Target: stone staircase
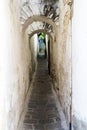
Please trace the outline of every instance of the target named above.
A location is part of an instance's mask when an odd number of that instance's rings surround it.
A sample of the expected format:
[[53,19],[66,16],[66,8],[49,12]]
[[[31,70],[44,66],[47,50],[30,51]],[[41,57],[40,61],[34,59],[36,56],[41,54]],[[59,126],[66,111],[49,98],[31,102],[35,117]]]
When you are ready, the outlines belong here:
[[32,90],[29,101],[28,105],[28,109],[26,114],[24,122],[24,126],[23,130],[65,130],[61,128],[61,120],[60,115],[58,110],[57,105],[54,94],[52,88],[52,82],[50,77],[49,77],[47,65],[47,60],[45,59],[38,59],[38,64],[36,73],[33,84]]

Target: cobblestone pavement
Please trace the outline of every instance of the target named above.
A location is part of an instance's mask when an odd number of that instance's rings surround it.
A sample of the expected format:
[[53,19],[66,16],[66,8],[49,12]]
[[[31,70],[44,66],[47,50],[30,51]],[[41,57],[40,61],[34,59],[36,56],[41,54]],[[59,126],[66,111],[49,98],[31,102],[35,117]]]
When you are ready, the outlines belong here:
[[45,59],[43,60],[39,60],[36,73],[35,78],[33,84],[33,86],[29,101],[28,106],[28,110],[25,117],[24,124],[24,130],[65,130],[61,128],[61,122],[58,110],[57,109],[56,102],[54,98],[54,95],[52,89],[51,80],[48,73],[47,67],[47,63]]

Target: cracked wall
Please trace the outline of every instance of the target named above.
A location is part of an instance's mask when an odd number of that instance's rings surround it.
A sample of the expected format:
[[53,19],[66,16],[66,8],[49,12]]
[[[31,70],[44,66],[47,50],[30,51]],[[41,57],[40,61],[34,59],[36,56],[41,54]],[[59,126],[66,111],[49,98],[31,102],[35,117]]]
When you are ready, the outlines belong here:
[[[23,34],[22,32],[20,23],[19,18],[20,12],[18,4],[19,6],[19,4],[17,0],[2,0],[0,6],[0,14],[1,18],[0,23],[0,36],[1,34],[0,41],[0,84],[0,126],[0,130],[17,130],[21,129],[18,127],[21,125],[23,116],[24,115],[24,111],[26,99],[28,93],[29,87],[29,74],[31,69],[31,57],[29,47],[29,43],[28,39],[27,30]],[[3,116],[3,120],[2,118]]]
[[69,127],[69,125],[71,121],[70,117],[71,109],[71,16],[72,12],[71,14],[72,8],[71,10],[71,5],[67,4],[71,1],[65,1],[61,0],[60,3],[60,13],[59,24],[57,29],[56,36],[54,40],[53,47],[53,57],[52,74],[53,80],[57,94],[60,100],[62,108],[65,114],[68,127]]

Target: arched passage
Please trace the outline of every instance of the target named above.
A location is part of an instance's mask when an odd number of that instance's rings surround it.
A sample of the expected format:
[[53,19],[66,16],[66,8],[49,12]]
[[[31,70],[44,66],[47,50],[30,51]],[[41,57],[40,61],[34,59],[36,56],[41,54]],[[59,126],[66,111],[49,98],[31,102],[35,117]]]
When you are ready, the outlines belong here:
[[34,34],[41,32],[43,32],[48,35],[49,35],[52,40],[53,40],[53,34],[49,33],[47,30],[41,29],[39,29],[34,31],[30,34],[29,35],[30,40],[31,38]]
[[[29,33],[29,41],[30,47],[32,50],[31,51],[32,55],[34,55],[34,58],[32,56],[32,60],[33,59],[35,59],[33,65],[34,63],[34,68],[35,70],[35,66],[36,62],[35,64],[36,59],[37,58],[35,58],[37,54],[35,54],[37,52],[39,51],[34,52],[36,51],[34,50],[33,50],[35,47],[35,43],[38,47],[39,43],[39,39],[38,35],[41,33],[44,33],[45,35],[45,44],[46,48],[45,52],[45,56],[47,60],[48,64],[48,71],[50,75],[51,67],[52,53],[52,47],[54,36],[52,33],[48,32],[46,31],[48,30],[40,29],[38,30],[33,31],[30,35]],[[33,45],[33,48],[32,47]]]
[[[45,13],[41,14],[37,4],[37,9],[33,6],[30,8],[32,8],[31,12],[35,12],[29,17],[30,15],[24,17],[28,20],[26,20],[23,26],[23,35],[20,29],[19,22],[19,9],[18,2],[20,1],[15,0],[11,1],[7,0],[7,1],[3,0],[1,5],[0,11],[1,15],[1,26],[2,24],[0,31],[2,37],[1,38],[1,49],[0,53],[3,58],[1,58],[1,71],[1,82],[0,86],[2,86],[0,90],[1,102],[0,113],[1,117],[2,117],[0,120],[1,124],[0,129],[9,130],[20,130],[19,125],[20,124],[22,124],[21,119],[22,116],[25,108],[27,94],[30,93],[30,87],[32,72],[32,67],[31,60],[32,60],[29,46],[29,42],[27,30],[26,30],[30,24],[36,21],[40,21],[43,23],[45,22],[49,24],[54,28],[54,33],[58,27],[56,25],[52,16],[57,13],[55,13],[56,11],[56,7],[54,13],[49,14],[53,10],[53,3],[52,6],[48,6],[47,7],[47,11],[48,15],[45,15]],[[57,95],[59,98],[61,102],[62,108],[66,116],[67,123],[68,127],[70,122],[71,123],[70,117],[70,113],[71,97],[70,98],[71,92],[71,70],[70,72],[71,67],[70,60],[71,62],[70,48],[71,40],[70,42],[71,36],[71,21],[70,17],[71,13],[71,7],[70,1],[60,0],[60,6],[59,33],[58,31],[54,34],[56,34],[56,39],[52,45],[53,45],[53,54],[52,52],[53,57],[52,64],[53,68],[52,73],[53,71],[53,75],[52,80],[54,81],[54,85]],[[39,121],[40,125],[44,124],[44,128],[40,128],[43,130],[44,129],[53,130],[60,129],[61,126],[58,127],[60,128],[56,128],[56,124],[60,124],[60,120],[63,121],[58,117],[57,116],[58,112],[55,105],[55,99],[49,99],[45,97],[47,96],[48,97],[50,93],[51,91],[51,97],[55,98],[54,97],[52,90],[52,88],[48,82],[50,82],[49,76],[47,75],[47,71],[42,70],[43,69],[43,65],[45,63],[44,60],[42,65],[38,67],[39,74],[39,75],[36,76],[36,81],[37,81],[34,86],[37,85],[35,88],[32,95],[33,96],[37,95],[38,92],[40,97],[40,101],[38,104],[37,98],[39,97],[33,97],[30,99],[34,99],[33,102],[29,101],[29,110],[35,112],[31,115],[27,116],[30,124],[31,120],[32,117],[33,126],[29,129],[37,129],[34,125],[36,124],[33,124]],[[43,87],[43,83],[42,79],[41,80],[41,84],[38,85],[40,78],[44,78],[43,79],[46,84],[45,83]],[[48,5],[50,5],[50,1],[53,1],[55,5],[55,0],[42,0],[48,2]],[[33,120],[36,118],[35,115],[36,111],[38,115],[38,120]],[[44,99],[46,98],[46,104],[44,104],[43,97],[44,95]],[[42,110],[41,112],[37,110],[37,106],[38,107]],[[49,128],[46,128],[46,126],[48,121]],[[28,0],[32,2],[36,2],[36,0]],[[55,108],[55,115],[52,113]],[[39,118],[42,113],[43,115],[40,120],[40,118]],[[43,73],[44,71],[46,77],[44,77]],[[39,13],[35,14],[38,9]],[[43,116],[48,117],[48,120]],[[55,124],[52,127],[51,123]],[[3,123],[1,119],[4,118]],[[51,11],[48,11],[49,7]],[[25,13],[27,13],[28,15],[27,9]],[[46,108],[44,113],[44,107]],[[42,66],[41,70],[39,68]],[[50,107],[51,111],[49,112]],[[5,14],[7,15],[5,18]],[[50,118],[54,116],[52,119]],[[44,69],[47,70],[47,68]],[[61,113],[60,110],[59,113]],[[47,87],[48,84],[48,89]],[[41,88],[40,90],[38,89]],[[30,3],[29,6],[30,7]],[[49,90],[49,94],[48,93]]]
[[24,30],[31,24],[35,21],[38,21],[45,22],[53,26],[53,27],[56,32],[56,25],[54,21],[53,23],[53,20],[49,18],[48,18],[45,16],[33,15],[35,16],[30,17],[24,22],[23,26],[23,30]]

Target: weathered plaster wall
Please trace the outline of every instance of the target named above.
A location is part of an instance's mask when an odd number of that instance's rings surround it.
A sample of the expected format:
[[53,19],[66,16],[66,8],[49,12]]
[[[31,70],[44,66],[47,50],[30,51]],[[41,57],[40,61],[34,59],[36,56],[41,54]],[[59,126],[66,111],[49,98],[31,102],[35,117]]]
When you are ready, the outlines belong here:
[[56,36],[54,39],[53,48],[53,65],[52,70],[53,74],[52,76],[54,80],[54,82],[56,89],[58,95],[61,103],[61,105],[65,114],[67,123],[69,127],[70,119],[70,113],[71,97],[71,3],[72,5],[71,1],[67,0],[66,1],[64,0],[60,0],[60,14],[59,23],[57,31]]
[[19,127],[23,113],[26,99],[29,87],[29,72],[30,68],[29,67],[31,63],[30,61],[31,59],[30,54],[28,41],[27,32],[23,33],[22,34],[21,29],[19,21],[19,15],[20,11],[18,5],[18,0],[2,0],[0,6],[0,49],[0,130],[19,130]]
[[38,36],[39,35],[35,34],[31,37],[30,41],[30,45],[31,53],[31,61],[32,63],[33,71],[34,73],[37,63],[37,55],[39,47],[38,40]]
[[73,104],[72,102],[73,110],[73,130],[87,130],[87,26],[87,13],[86,15],[87,9],[87,2],[86,0],[80,1],[82,0],[76,0],[78,1],[74,1],[74,10],[73,14],[72,29],[72,92],[73,96],[72,98]]

